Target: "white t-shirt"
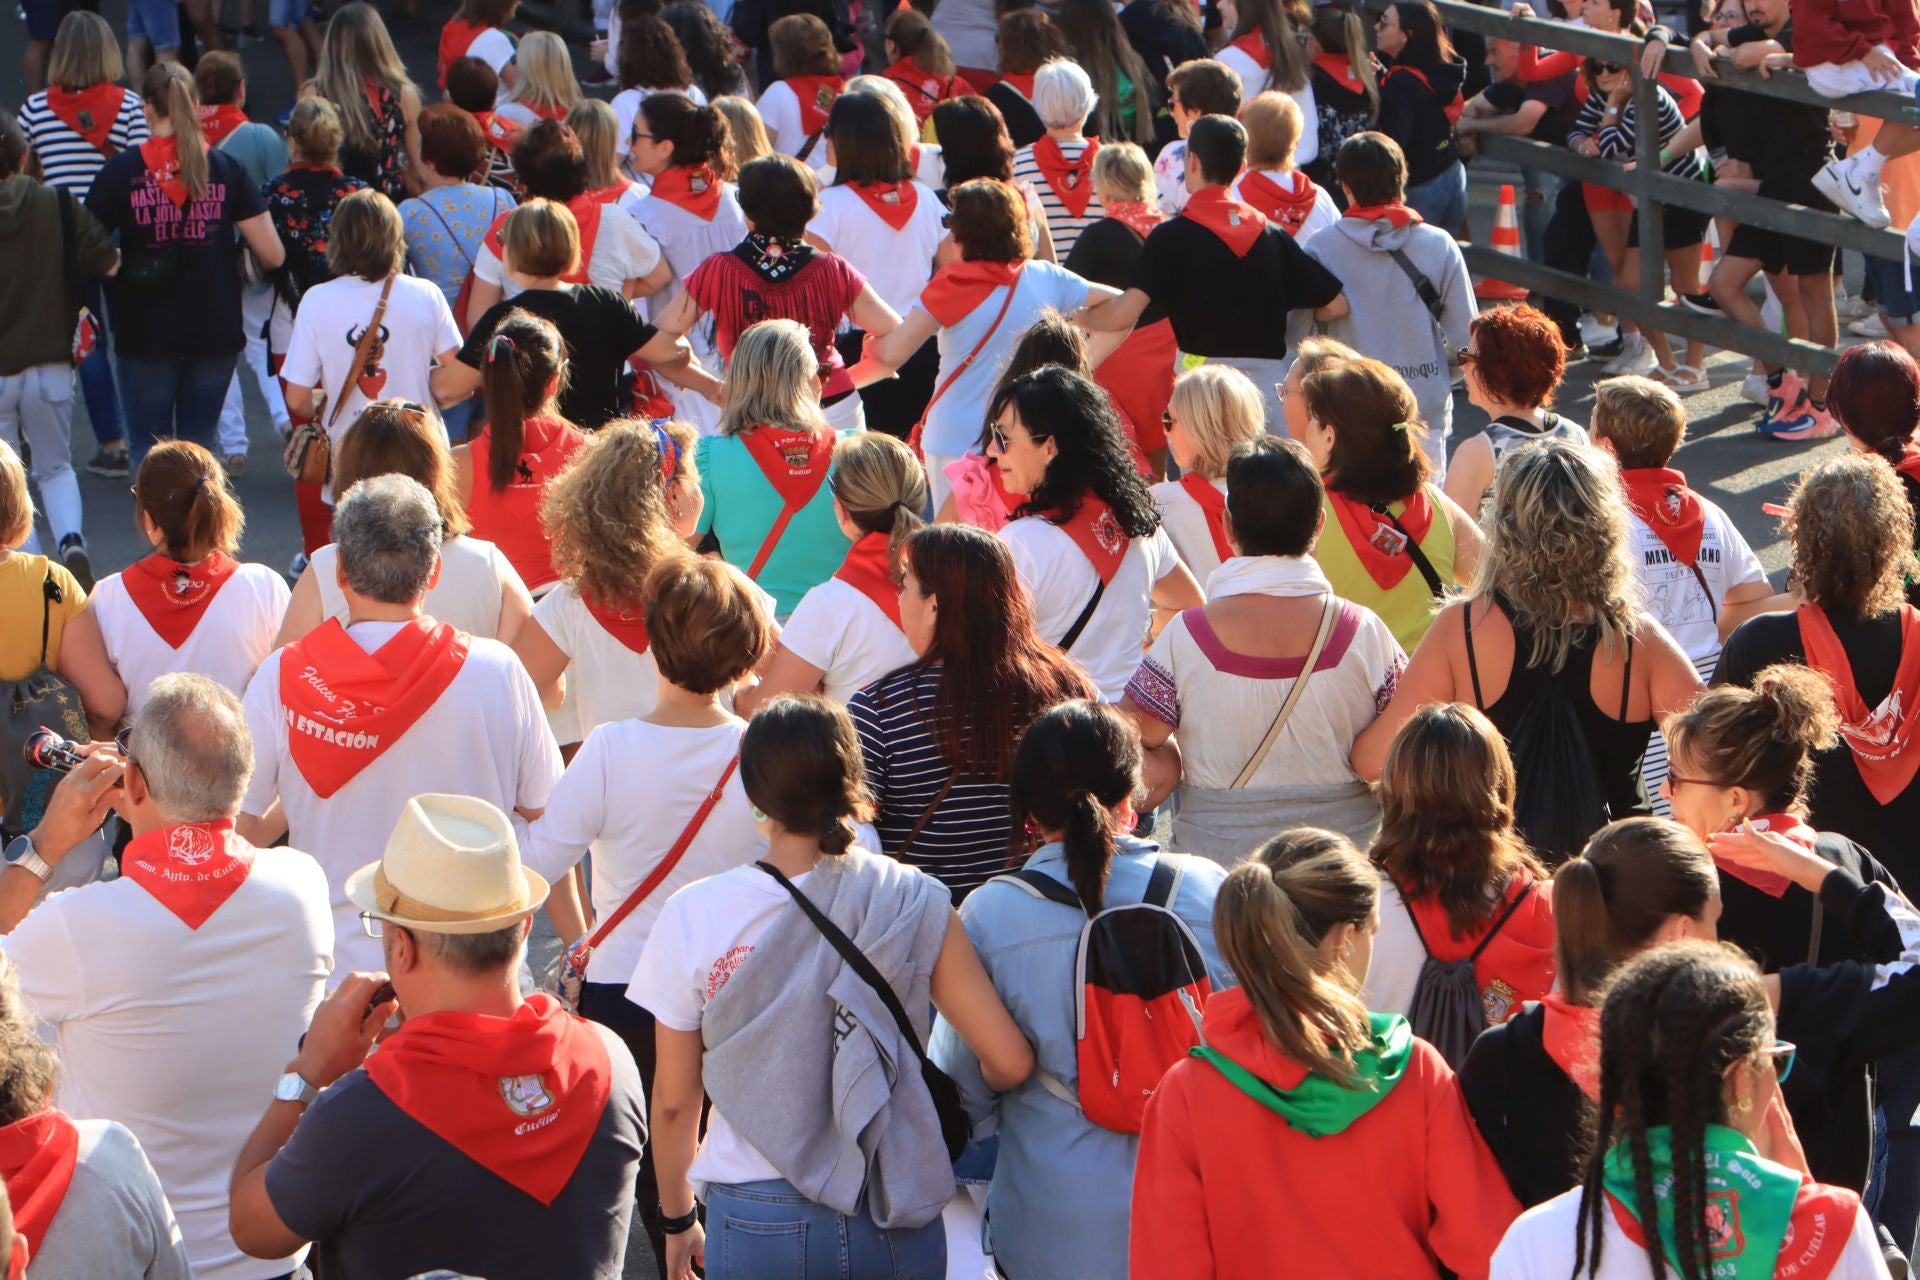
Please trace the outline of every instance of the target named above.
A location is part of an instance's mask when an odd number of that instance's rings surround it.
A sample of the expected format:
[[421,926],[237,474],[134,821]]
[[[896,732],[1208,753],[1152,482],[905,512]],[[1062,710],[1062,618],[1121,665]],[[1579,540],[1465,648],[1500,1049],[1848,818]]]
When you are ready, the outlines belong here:
[[1167,144],[1156,158],[1153,167],[1161,211],[1171,218],[1179,213],[1189,197],[1184,178],[1184,161],[1186,153],[1185,139],[1175,139]]
[[[616,136],[621,139],[629,139],[642,102],[646,97],[662,93],[670,93],[685,96],[698,105],[707,105],[707,97],[697,84],[680,88],[666,88],[634,87],[623,89],[610,101],[618,120],[619,130]],[[617,73],[617,67],[609,67],[610,71]],[[623,141],[622,150],[627,148]]]
[[[1269,70],[1260,66],[1252,57],[1230,43],[1212,56],[1240,76],[1242,107],[1268,88]],[[1318,129],[1317,100],[1310,80],[1298,91],[1290,94],[1301,110],[1302,131],[1295,150],[1295,164],[1303,165],[1313,162],[1318,156]]]
[[[1163,526],[1180,558],[1203,588],[1212,572],[1221,564],[1205,514],[1197,502],[1177,480],[1153,484],[1151,491],[1163,515]],[[1224,495],[1226,491],[1224,479],[1210,482]]]
[[[794,909],[788,892],[772,878],[749,863],[686,886],[673,895],[656,920],[626,993],[629,1000],[651,1012],[660,1024],[676,1031],[699,1032],[705,1006],[750,957],[755,946],[784,910]],[[783,1176],[730,1126],[717,1106],[710,1110],[706,1135],[690,1168],[689,1177],[699,1190],[709,1183],[730,1185],[779,1179]],[[795,887],[804,887],[808,875],[790,877]]]
[[[463,341],[444,293],[431,280],[402,274],[394,279],[383,322],[384,350],[377,362],[376,386],[364,385],[368,380],[348,377],[357,340],[371,319],[384,284],[346,276],[312,287],[301,298],[280,376],[290,385],[325,388],[327,404],[319,411],[322,422],[332,418],[330,435],[336,446],[362,409],[374,399],[397,398],[431,406],[434,402],[429,380],[436,356],[458,349]],[[343,393],[349,398],[336,418],[332,408]]]
[[[718,210],[709,222],[663,199],[650,196],[639,202],[634,215],[657,243],[673,270],[669,284],[642,300],[648,321],[656,324],[691,272],[715,254],[731,251],[747,234],[746,219],[739,206],[733,184],[724,184]],[[720,410],[699,393],[668,385],[677,416],[706,434],[716,433]],[[709,371],[720,367],[716,339],[717,316],[710,313],[703,315],[686,336],[695,355]]]
[[[488,29],[473,39],[463,56],[472,57],[482,60],[498,75],[515,59],[517,52],[514,42],[507,32],[497,27]],[[496,101],[503,104],[511,91],[504,83],[500,86]]]
[[110,662],[127,690],[127,717],[136,717],[146,701],[150,685],[157,677],[177,672],[192,672],[209,677],[237,695],[244,691],[256,668],[272,650],[291,597],[284,577],[267,566],[243,562],[210,601],[195,628],[176,650],[163,640],[129,596],[120,573],[101,580],[88,602],[94,610]]
[[[644,277],[655,269],[661,257],[660,247],[628,210],[624,196],[612,205],[603,207],[588,259],[588,282],[621,293],[627,280]],[[501,287],[503,298],[510,299],[522,291],[521,286],[506,277],[501,260],[484,240],[474,258],[474,279]]]
[[904,318],[932,276],[934,255],[946,233],[943,223],[946,210],[932,189],[915,182],[916,204],[907,224],[898,230],[893,229],[851,187],[827,187],[819,192],[819,211],[806,229],[861,273],[881,299]]
[[1717,505],[1702,498],[1705,516],[1702,539],[1694,561],[1714,598],[1709,602],[1693,572],[1675,558],[1651,527],[1637,515],[1629,514],[1633,564],[1647,595],[1646,607],[1682,647],[1696,667],[1717,657],[1722,647],[1716,622],[1727,594],[1732,588],[1767,578],[1765,570],[1743,535]]
[[[326,873],[331,895],[338,973],[382,967],[381,943],[364,935],[357,909],[343,893],[347,876],[380,856],[406,803],[414,796],[435,792],[462,794],[489,801],[511,816],[524,844],[525,821],[514,814],[516,809],[541,810],[561,772],[560,756],[534,686],[513,651],[497,641],[474,637],[462,667],[438,699],[378,757],[326,800],[317,796],[292,760],[278,674],[286,649],[273,653],[255,675],[244,700],[255,753],[255,770],[242,804],[242,812],[259,817],[279,798],[288,823],[290,843],[311,853]],[[347,634],[369,653],[397,635],[402,623],[368,622],[348,627]]]
[[[504,595],[514,587],[526,590],[517,572],[494,543],[462,534],[442,542],[440,576],[424,597],[423,612],[472,636],[496,639]],[[314,552],[309,563],[319,592],[323,618],[337,618],[345,625],[350,607],[337,582],[337,549],[330,543]]]
[[607,632],[590,613],[572,581],[563,581],[546,594],[535,606],[533,619],[568,659],[565,688],[577,714],[579,732],[586,735],[598,726],[651,714],[658,697],[657,666],[651,650],[638,654]]
[[[670,727],[630,718],[593,729],[550,796],[545,814],[531,826],[522,852],[527,865],[552,880],[569,871],[590,844],[593,852],[592,903],[595,919],[605,921],[658,866],[738,752],[746,722],[737,719],[713,728]],[[767,843],[755,826],[737,767],[675,869],[594,951],[587,981],[624,985],[633,974],[651,930],[673,894],[689,884],[766,856]],[[644,801],[636,803],[635,782],[647,779]]]
[[825,696],[841,703],[885,674],[913,662],[917,656],[900,627],[874,602],[854,586],[837,578],[831,578],[808,591],[790,616],[780,636],[780,643],[798,658],[822,670]]
[[[1328,192],[1317,184],[1313,184],[1315,195],[1312,209],[1294,234],[1296,242],[1303,245],[1317,232],[1338,222],[1341,214]],[[1283,185],[1293,182],[1292,173],[1278,170],[1263,170],[1266,175]],[[1245,173],[1235,179],[1231,189],[1234,198],[1241,199],[1241,185],[1246,177]]]
[[231,1168],[318,1004],[332,967],[333,933],[325,876],[312,858],[291,848],[258,849],[247,880],[195,931],[130,878],[92,884],[51,896],[0,942],[19,975],[22,991],[37,1020],[51,1028],[62,1061],[56,1101],[68,1114],[117,1120],[139,1137],[177,1215],[195,1275],[220,1280],[260,1280],[292,1270],[296,1259],[258,1260],[243,1255],[227,1231]]
[[[1489,1280],[1564,1280],[1573,1273],[1581,1191],[1578,1187],[1525,1211],[1509,1228],[1490,1260]],[[1886,1280],[1888,1273],[1870,1217],[1862,1207],[1855,1215],[1842,1253],[1826,1280]],[[1650,1273],[1646,1249],[1630,1241],[1610,1211],[1598,1214],[1605,1237],[1600,1248],[1601,1261],[1592,1280],[1641,1280]]]
[[943,385],[955,367],[992,333],[976,357],[928,411],[923,443],[925,453],[952,457],[974,450],[982,431],[989,400],[1003,368],[1028,328],[1049,308],[1066,315],[1078,310],[1086,302],[1088,282],[1054,263],[1030,260],[1020,272],[1012,302],[1002,315],[1005,287],[995,287],[971,312],[949,327],[940,327],[937,337],[940,365],[934,386]]
[[[756,104],[772,146],[779,153],[797,158],[811,135],[803,126],[800,102],[792,86],[784,79],[770,85],[762,92]],[[807,163],[817,171],[827,165],[827,140],[823,128],[807,158]]]
[[[1118,701],[1141,662],[1151,619],[1152,587],[1182,563],[1164,527],[1144,537],[1133,539],[1085,628],[1067,653],[1085,668],[1105,701]],[[1091,598],[1100,581],[1096,569],[1069,534],[1041,517],[1029,516],[1011,521],[1000,531],[1032,600],[1039,635],[1052,644],[1063,638]]]

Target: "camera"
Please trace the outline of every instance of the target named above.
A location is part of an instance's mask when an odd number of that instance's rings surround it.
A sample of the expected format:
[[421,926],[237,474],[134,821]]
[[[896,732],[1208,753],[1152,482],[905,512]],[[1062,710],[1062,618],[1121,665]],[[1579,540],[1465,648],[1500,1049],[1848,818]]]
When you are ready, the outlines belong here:
[[36,768],[53,770],[65,774],[81,764],[84,758],[80,751],[81,744],[63,738],[56,732],[43,726],[28,737],[23,745],[23,755],[28,764]]

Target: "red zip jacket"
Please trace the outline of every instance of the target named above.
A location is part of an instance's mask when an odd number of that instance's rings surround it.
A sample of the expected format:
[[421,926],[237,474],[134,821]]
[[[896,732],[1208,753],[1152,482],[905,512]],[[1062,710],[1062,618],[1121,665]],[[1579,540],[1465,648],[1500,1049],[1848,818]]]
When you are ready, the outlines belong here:
[[1920,54],[1915,49],[1920,40],[1920,17],[1916,16],[1914,0],[1791,0],[1794,64],[1801,68],[1858,61],[1875,45],[1885,44],[1900,62],[1911,68],[1920,68]]
[[[1416,1039],[1404,1074],[1382,1099],[1344,1131],[1313,1139],[1243,1092],[1209,1063],[1189,1057],[1169,1070],[1148,1105],[1134,1174],[1129,1274],[1160,1280],[1269,1280],[1276,1276],[1385,1277],[1403,1280],[1437,1276],[1442,1264],[1464,1280],[1486,1280],[1492,1252],[1521,1209],[1474,1125],[1452,1072],[1431,1045]],[[1268,1043],[1245,993],[1238,988],[1214,993],[1205,1008],[1205,1042],[1283,1092],[1299,1087],[1307,1072]]]

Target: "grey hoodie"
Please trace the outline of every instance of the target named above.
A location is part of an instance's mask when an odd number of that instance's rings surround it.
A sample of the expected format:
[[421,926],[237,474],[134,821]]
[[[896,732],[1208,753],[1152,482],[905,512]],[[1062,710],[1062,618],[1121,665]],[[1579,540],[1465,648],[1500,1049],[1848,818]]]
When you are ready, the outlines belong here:
[[1448,233],[1419,222],[1399,227],[1385,219],[1365,221],[1344,217],[1312,236],[1303,248],[1344,282],[1350,315],[1325,325],[1326,334],[1392,366],[1410,384],[1429,429],[1427,448],[1439,471],[1444,471],[1453,375],[1430,313],[1389,250],[1399,248],[1435,287],[1443,301],[1441,324],[1453,352],[1467,347],[1470,323],[1477,314],[1471,279],[1457,244]]

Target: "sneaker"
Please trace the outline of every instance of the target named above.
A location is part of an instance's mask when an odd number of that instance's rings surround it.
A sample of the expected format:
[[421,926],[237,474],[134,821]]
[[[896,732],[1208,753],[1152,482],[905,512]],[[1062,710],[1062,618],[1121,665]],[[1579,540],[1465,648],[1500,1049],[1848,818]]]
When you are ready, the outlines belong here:
[[1679,294],[1679,302],[1685,308],[1698,314],[1716,316],[1723,314],[1722,308],[1709,293]]
[[1759,430],[1769,439],[1786,442],[1826,439],[1839,433],[1840,427],[1833,419],[1829,410],[1815,408],[1810,401],[1801,401],[1798,413],[1791,417],[1774,419],[1771,423],[1764,423]]
[[1764,406],[1768,400],[1769,389],[1765,376],[1758,373],[1748,375],[1743,381],[1739,394],[1741,398],[1754,404]]
[[1623,352],[1624,336],[1617,334],[1609,340],[1598,344],[1589,344],[1587,351],[1587,359],[1610,360]]
[[1580,335],[1584,343],[1591,348],[1618,340],[1619,332],[1616,324],[1609,322],[1603,322],[1591,314],[1583,314],[1579,320]]
[[124,478],[131,474],[130,457],[125,445],[102,446],[85,465],[89,473],[109,478]]
[[1804,408],[1805,388],[1803,380],[1795,373],[1789,371],[1784,374],[1778,387],[1769,387],[1762,416],[1757,427],[1763,431],[1771,431],[1773,424],[1797,417]]
[[1647,376],[1680,394],[1691,394],[1709,389],[1710,382],[1703,369],[1689,365],[1678,365],[1671,369],[1657,367]]
[[1884,339],[1889,336],[1889,332],[1881,316],[1877,314],[1872,314],[1848,324],[1847,329],[1850,334],[1871,340]]
[[1867,226],[1878,229],[1888,227],[1890,215],[1883,201],[1878,181],[1863,185],[1858,175],[1858,153],[1853,157],[1828,162],[1811,180],[1815,189],[1832,202],[1840,213],[1853,217]]
[[246,467],[247,457],[246,453],[237,453],[226,456],[223,460],[223,465],[229,476],[236,479],[244,475]]
[[60,539],[58,546],[60,560],[78,582],[84,592],[90,593],[94,590],[95,582],[84,536],[78,533],[68,533]]
[[1648,373],[1657,366],[1657,359],[1643,335],[1639,333],[1625,335],[1620,353],[1603,366],[1603,373],[1608,376],[1615,376]]
[[1842,289],[1836,293],[1836,313],[1839,318],[1850,321],[1863,320],[1875,314],[1877,310],[1873,304]]

